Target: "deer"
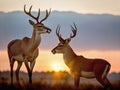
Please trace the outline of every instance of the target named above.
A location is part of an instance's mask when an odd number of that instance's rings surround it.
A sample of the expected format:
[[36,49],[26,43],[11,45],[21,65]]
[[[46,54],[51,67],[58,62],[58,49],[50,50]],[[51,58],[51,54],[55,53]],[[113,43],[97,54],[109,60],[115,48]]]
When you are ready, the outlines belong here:
[[107,88],[111,88],[111,84],[108,79],[107,76],[107,75],[110,70],[111,66],[109,62],[103,59],[95,58],[96,59],[88,58],[87,58],[81,55],[77,55],[73,50],[69,44],[71,40],[71,39],[75,37],[77,32],[77,28],[75,24],[75,22],[73,27],[71,24],[72,33],[69,38],[65,39],[63,39],[60,33],[60,28],[61,28],[59,24],[56,29],[56,34],[58,38],[59,42],[57,46],[53,49],[50,51],[54,54],[63,54],[63,58],[65,63],[68,67],[70,70],[70,71],[74,78],[74,84],[75,88],[79,88],[80,78],[80,77],[89,78],[87,79],[92,78],[96,78],[96,79],[103,87],[107,89]]
[[10,66],[10,70],[11,84],[13,84],[13,70],[14,62],[17,61],[17,67],[15,71],[16,79],[18,84],[20,85],[19,74],[20,69],[22,65],[22,63],[24,63],[26,68],[27,68],[27,70],[29,78],[29,84],[32,84],[32,72],[35,65],[36,59],[38,57],[39,51],[38,47],[41,42],[41,34],[45,34],[48,33],[48,35],[51,31],[51,29],[44,25],[43,22],[44,21],[48,18],[51,12],[51,8],[50,11],[46,10],[46,15],[43,19],[39,21],[40,13],[40,8],[38,11],[37,17],[33,16],[31,13],[32,6],[30,6],[28,13],[26,10],[26,5],[24,5],[24,10],[25,14],[26,14],[36,21],[37,22],[35,22],[31,20],[29,20],[29,24],[32,25],[33,29],[32,35],[31,38],[27,37],[23,37],[22,39],[16,39],[9,42],[7,48],[9,60]]

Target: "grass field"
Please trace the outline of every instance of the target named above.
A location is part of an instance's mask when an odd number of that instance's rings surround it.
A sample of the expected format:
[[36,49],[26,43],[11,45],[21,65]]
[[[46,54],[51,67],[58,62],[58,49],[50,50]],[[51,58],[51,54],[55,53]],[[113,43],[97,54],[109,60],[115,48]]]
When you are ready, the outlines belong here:
[[[0,90],[76,90],[76,88],[74,87],[73,78],[69,73],[65,71],[59,72],[34,72],[33,75],[33,79],[32,77],[33,82],[30,86],[30,84],[28,84],[28,77],[27,73],[21,72],[20,73],[20,80],[21,86],[17,85],[16,82],[17,84],[16,79],[14,74],[14,83],[12,86],[10,83],[10,72],[8,71],[4,71],[6,72],[0,72]],[[79,88],[77,90],[104,90],[102,86],[94,79],[87,79],[81,78],[81,80]],[[120,80],[118,76],[118,79],[115,80],[111,79],[110,82],[112,82],[113,88],[113,90],[120,90]],[[114,77],[116,76],[111,76]],[[111,75],[113,75],[112,73]]]
[[[9,84],[0,84],[0,90],[76,90],[74,87],[74,86],[67,85],[63,84],[65,85],[61,84],[57,84],[52,86],[52,85],[43,84],[39,83],[35,83],[30,85],[28,84],[24,84],[26,85],[19,86],[16,84],[13,85],[13,86]],[[100,86],[98,86],[90,85],[83,84],[81,85],[80,86],[77,90],[105,90]],[[113,86],[113,90],[120,90],[120,83],[118,84],[114,84]]]

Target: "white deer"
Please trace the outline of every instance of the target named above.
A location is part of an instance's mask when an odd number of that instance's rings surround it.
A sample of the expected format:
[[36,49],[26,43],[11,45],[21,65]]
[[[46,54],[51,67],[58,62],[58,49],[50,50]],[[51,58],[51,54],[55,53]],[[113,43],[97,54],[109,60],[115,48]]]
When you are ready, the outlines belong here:
[[[29,78],[29,82],[31,85],[32,81],[32,73],[36,60],[36,59],[38,56],[38,51],[39,53],[38,47],[41,41],[41,34],[50,33],[51,31],[51,29],[45,26],[42,22],[47,19],[50,14],[51,11],[48,12],[48,10],[46,10],[46,14],[45,18],[43,18],[40,22],[39,19],[40,13],[40,9],[39,9],[37,17],[34,17],[31,13],[32,5],[30,8],[28,13],[25,8],[26,8],[26,5],[24,5],[24,12],[31,17],[36,20],[36,23],[31,20],[29,20],[29,22],[33,27],[33,31],[32,36],[31,38],[27,37],[25,37],[22,39],[18,39],[10,41],[8,45],[8,53],[10,65],[11,73],[11,84],[13,84],[13,70],[14,62],[17,61],[18,65],[17,64],[17,68],[15,72],[16,73],[16,77],[18,84],[20,84],[19,75],[19,71],[21,67],[23,62],[24,62],[28,72]],[[30,66],[29,64],[30,62]]]
[[108,79],[107,80],[107,75],[109,71],[111,66],[106,60],[100,59],[89,59],[82,56],[79,56],[75,54],[75,53],[70,46],[69,43],[71,40],[71,39],[75,37],[77,32],[77,28],[75,24],[74,23],[74,27],[72,26],[71,26],[73,34],[74,35],[70,34],[70,37],[66,39],[63,39],[60,34],[60,27],[59,25],[56,29],[56,34],[59,40],[59,43],[52,51],[53,54],[60,53],[64,54],[63,55],[63,58],[65,63],[69,68],[71,72],[74,76],[74,83],[75,87],[79,88],[77,87],[79,87],[80,77],[89,78],[96,78],[99,83],[103,85],[104,89],[105,88],[111,87],[111,85]]

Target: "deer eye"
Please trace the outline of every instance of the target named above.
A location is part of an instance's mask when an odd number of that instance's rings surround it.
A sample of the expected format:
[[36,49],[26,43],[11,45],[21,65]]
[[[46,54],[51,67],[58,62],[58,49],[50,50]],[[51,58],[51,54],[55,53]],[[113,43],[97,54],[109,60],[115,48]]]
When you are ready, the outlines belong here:
[[59,47],[62,47],[64,45],[59,45]]

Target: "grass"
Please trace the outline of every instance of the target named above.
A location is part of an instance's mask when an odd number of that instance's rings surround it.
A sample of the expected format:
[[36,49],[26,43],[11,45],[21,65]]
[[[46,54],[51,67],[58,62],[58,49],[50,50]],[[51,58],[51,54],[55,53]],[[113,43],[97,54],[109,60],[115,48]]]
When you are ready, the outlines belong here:
[[[75,87],[67,84],[58,84],[52,85],[39,83],[35,83],[31,84],[32,85],[27,84],[20,86],[19,86],[16,84],[12,85],[6,83],[0,84],[0,90],[77,90],[74,88]],[[100,86],[96,86],[89,84],[82,84],[81,83],[80,88],[76,89],[79,90],[105,90]],[[118,84],[119,83],[113,85],[113,90],[120,90],[120,83]]]
[[[1,72],[0,75],[0,90],[76,90],[75,86],[74,88],[73,81],[74,83],[73,78],[69,73],[65,72],[34,72],[33,75],[33,82],[30,86],[30,84],[28,84],[28,75],[25,73],[24,72],[20,73],[20,80],[21,86],[20,86],[16,84],[16,79],[14,74],[14,84],[12,85],[10,85],[10,72],[8,71],[6,72]],[[85,79],[81,78],[80,85],[80,86],[77,90],[104,90],[102,86],[101,87],[99,83],[97,83],[97,81],[93,79],[94,80]],[[120,79],[115,79],[115,81],[111,80],[113,86],[113,90],[120,90]]]

